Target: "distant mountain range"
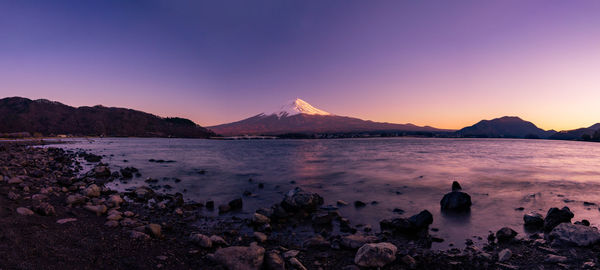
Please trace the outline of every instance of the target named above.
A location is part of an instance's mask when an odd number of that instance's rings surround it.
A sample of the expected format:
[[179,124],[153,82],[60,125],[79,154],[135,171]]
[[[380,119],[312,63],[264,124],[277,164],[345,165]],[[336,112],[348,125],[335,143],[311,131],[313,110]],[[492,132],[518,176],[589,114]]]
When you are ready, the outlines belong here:
[[418,126],[411,124],[396,124],[367,121],[356,118],[335,115],[314,107],[301,99],[297,99],[281,107],[278,111],[267,113],[261,113],[252,117],[236,122],[209,127],[212,130],[221,135],[227,136],[248,135],[280,135],[294,133],[314,134],[333,133],[363,133],[409,135],[425,135],[441,137],[466,137],[489,138],[531,138],[577,140],[600,140],[600,124],[585,128],[575,130],[558,132],[553,130],[544,130],[539,128],[534,124],[514,116],[507,116],[489,120],[483,120],[473,125],[456,131],[439,129],[427,126]]
[[581,128],[573,130],[563,131],[557,132],[550,136],[550,139],[569,140],[587,140],[600,141],[600,123],[598,123],[586,128]]
[[216,135],[215,134],[187,119],[179,118],[165,118],[135,110],[120,108],[109,108],[101,106],[75,108],[56,102],[42,99],[34,100],[18,97],[0,99],[0,133],[25,133],[49,136],[61,134],[79,136],[146,137],[172,137],[205,138]]
[[456,131],[456,136],[461,137],[509,138],[538,138],[545,139],[568,140],[600,141],[600,122],[589,127],[563,131],[545,130],[539,128],[531,122],[525,121],[517,117],[510,117],[507,116],[490,120],[483,120],[472,126]]
[[[408,135],[446,137],[511,138],[533,138],[548,139],[600,141],[600,123],[584,128],[564,131],[542,130],[532,123],[515,116],[507,116],[489,120],[483,120],[471,126],[456,130],[445,130],[427,126],[418,126],[411,124],[397,124],[368,121],[346,116],[338,116],[317,108],[300,99],[293,100],[274,112],[259,114],[241,121],[204,128],[187,119],[179,118],[165,118],[139,111],[121,108],[110,108],[98,105],[93,107],[72,107],[56,102],[42,99],[34,100],[18,97],[0,99],[0,136],[57,135],[127,137],[167,137],[206,138],[215,136],[272,135],[295,138],[297,134],[310,135],[314,138],[327,137],[347,137],[367,135],[382,136],[404,136]],[[328,136],[314,136],[324,134]]]
[[277,135],[297,133],[348,133],[371,132],[444,132],[445,130],[438,129],[426,126],[422,127],[411,124],[396,124],[368,121],[345,116],[338,116],[316,108],[301,99],[296,99],[284,105],[277,111],[270,113],[261,113],[252,117],[236,122],[208,127],[210,129],[219,134],[227,136],[244,135]]

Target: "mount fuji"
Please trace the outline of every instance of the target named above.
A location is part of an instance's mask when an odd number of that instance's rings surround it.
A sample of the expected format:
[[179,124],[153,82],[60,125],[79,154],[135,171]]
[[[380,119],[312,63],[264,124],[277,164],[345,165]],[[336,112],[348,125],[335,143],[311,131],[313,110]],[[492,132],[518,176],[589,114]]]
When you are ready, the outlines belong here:
[[251,135],[279,135],[295,133],[306,134],[341,133],[376,132],[435,132],[446,131],[427,126],[422,127],[411,124],[395,124],[369,121],[350,117],[336,115],[314,107],[307,102],[298,98],[284,105],[278,110],[268,113],[262,113],[240,121],[209,127],[209,129],[218,134],[226,136]]

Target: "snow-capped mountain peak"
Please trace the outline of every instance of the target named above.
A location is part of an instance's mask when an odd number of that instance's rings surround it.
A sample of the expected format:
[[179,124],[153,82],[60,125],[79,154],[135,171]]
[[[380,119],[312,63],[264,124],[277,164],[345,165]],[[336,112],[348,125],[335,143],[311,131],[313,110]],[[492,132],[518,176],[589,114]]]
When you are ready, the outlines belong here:
[[299,114],[320,115],[332,115],[332,114],[314,107],[305,101],[298,98],[282,106],[279,110],[272,113],[265,113],[265,115],[270,115],[274,114],[280,117],[290,116]]

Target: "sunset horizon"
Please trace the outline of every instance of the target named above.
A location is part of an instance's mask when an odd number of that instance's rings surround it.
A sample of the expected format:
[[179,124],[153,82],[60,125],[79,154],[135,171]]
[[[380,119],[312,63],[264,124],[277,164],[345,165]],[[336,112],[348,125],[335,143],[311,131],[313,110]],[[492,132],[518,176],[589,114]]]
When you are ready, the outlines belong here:
[[[303,3],[281,3],[269,1],[254,4],[234,5],[212,2],[163,4],[151,1],[119,5],[110,1],[89,5],[67,1],[50,2],[33,1],[18,3],[3,2],[0,7],[6,14],[1,25],[4,41],[0,45],[0,95],[51,99],[75,106],[98,104],[134,108],[163,116],[178,115],[207,126],[237,121],[296,97],[300,97],[336,113],[381,122],[418,124],[454,129],[485,119],[506,115],[517,115],[533,122],[545,129],[570,130],[599,122],[600,109],[594,101],[600,99],[600,80],[594,71],[600,69],[600,54],[593,44],[598,43],[600,19],[592,14],[599,8],[596,2],[584,1],[575,6],[561,1],[443,2],[380,2],[365,6],[357,2]],[[335,8],[335,17],[329,18]]]
[[[570,121],[570,128],[557,128],[553,126],[545,126],[539,123],[543,123],[546,121],[537,121],[530,117],[512,113],[484,114],[480,117],[476,115],[470,116],[471,121],[465,119],[459,120],[458,124],[450,125],[437,124],[426,123],[412,121],[409,119],[404,119],[399,121],[374,119],[365,118],[358,115],[345,115],[333,112],[334,115],[353,117],[369,121],[399,124],[413,124],[419,126],[429,126],[446,130],[458,130],[467,126],[470,126],[482,120],[490,120],[508,116],[511,117],[518,117],[522,119],[533,123],[540,128],[545,130],[566,131],[588,127],[598,123],[600,123],[600,121],[593,121],[589,123],[574,124],[580,122]],[[187,118],[193,121],[200,126],[207,127],[219,125],[234,122],[263,113],[269,112],[294,99],[285,100],[266,109],[245,115],[241,115],[227,122],[224,122],[212,124],[204,124],[193,118],[187,116],[188,114],[183,112],[171,114],[163,114],[159,112],[155,112],[150,109],[146,110],[142,108],[131,107],[126,104],[121,105],[103,104],[71,104],[58,100],[54,100],[44,97],[29,98],[31,97],[13,96],[18,97],[27,98],[32,100],[43,99],[59,102],[69,106],[78,107],[91,107],[99,105],[109,107],[126,108],[138,110],[153,114],[162,117],[178,117]],[[325,107],[319,106],[320,109]]]

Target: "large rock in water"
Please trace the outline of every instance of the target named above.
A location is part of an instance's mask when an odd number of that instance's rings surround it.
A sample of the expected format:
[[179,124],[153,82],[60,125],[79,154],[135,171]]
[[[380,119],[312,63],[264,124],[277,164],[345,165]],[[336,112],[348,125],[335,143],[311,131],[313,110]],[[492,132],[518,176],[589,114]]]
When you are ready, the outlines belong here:
[[285,195],[284,199],[280,205],[287,211],[295,212],[301,210],[309,212],[316,210],[319,206],[323,204],[323,198],[317,194],[313,193],[307,192],[297,187],[293,190],[291,190]]
[[472,204],[470,195],[461,191],[462,189],[458,182],[454,181],[452,185],[452,192],[445,194],[440,203],[442,211],[465,211],[469,210]]
[[595,228],[582,225],[578,225],[569,223],[560,223],[550,232],[549,237],[553,244],[564,245],[571,245],[583,247],[584,246],[589,246],[594,244],[600,242],[600,232]]
[[574,215],[570,210],[569,208],[565,206],[561,209],[555,208],[550,208],[544,220],[544,230],[548,232],[561,223],[570,223],[572,218],[574,217]]
[[384,220],[380,221],[380,227],[382,231],[390,231],[393,233],[410,235],[418,233],[420,231],[428,229],[429,225],[433,223],[433,217],[431,213],[426,210],[422,210],[419,214],[412,216],[408,219],[402,218],[397,218],[390,220]]
[[262,268],[265,251],[264,248],[259,246],[255,243],[252,243],[249,247],[239,246],[235,246],[224,248],[218,249],[215,253],[214,259],[223,265],[228,269],[231,270],[258,270]]
[[396,257],[397,247],[390,243],[384,242],[382,243],[376,243],[366,244],[361,247],[357,252],[355,256],[354,263],[362,267],[382,267],[394,261],[395,261]]

